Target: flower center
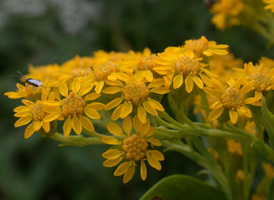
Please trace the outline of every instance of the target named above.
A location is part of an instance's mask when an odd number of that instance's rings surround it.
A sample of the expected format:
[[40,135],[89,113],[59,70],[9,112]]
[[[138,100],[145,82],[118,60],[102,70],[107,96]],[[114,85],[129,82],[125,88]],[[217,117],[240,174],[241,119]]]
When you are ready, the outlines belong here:
[[74,68],[71,73],[72,76],[75,77],[83,77],[88,75],[91,70],[90,68]]
[[123,92],[124,96],[124,98],[126,101],[130,101],[137,105],[142,102],[148,97],[149,93],[149,91],[146,86],[144,82],[139,82],[135,81],[137,82],[127,83],[126,85]]
[[61,104],[62,108],[62,112],[64,117],[72,117],[76,115],[78,116],[82,114],[84,109],[86,105],[85,101],[79,96],[74,93],[75,92],[70,92],[70,94],[63,100]]
[[249,78],[251,81],[255,80],[255,84],[254,86],[256,90],[260,91],[267,90],[265,89],[271,86],[271,80],[267,75],[267,73],[264,74],[256,72],[255,73],[249,76]]
[[186,41],[184,46],[184,50],[190,50],[194,52],[197,56],[201,56],[204,50],[206,50],[208,46],[208,40],[206,38],[202,37],[201,39],[195,40],[188,40]]
[[187,56],[183,56],[183,57],[178,58],[176,62],[175,63],[175,69],[178,74],[181,73],[182,73],[184,77],[185,77],[190,74],[190,75],[194,75],[198,73],[200,69],[200,65],[198,60],[194,58],[191,58]]
[[154,61],[156,57],[156,56],[154,53],[153,55],[140,58],[138,64],[138,68],[141,70],[152,70],[156,65],[155,61]]
[[113,62],[105,62],[98,66],[99,67],[94,68],[94,73],[97,79],[97,80],[101,80],[102,81],[106,79],[107,79],[108,75],[109,75],[114,72],[115,72],[117,68],[117,64]]
[[231,87],[230,87],[225,90],[225,91],[220,97],[221,100],[224,106],[225,107],[230,110],[235,110],[243,105],[244,105],[244,101],[245,97],[244,93],[243,93],[238,89]]
[[35,121],[42,121],[46,115],[46,114],[43,110],[43,105],[42,101],[38,100],[32,107],[32,116]]
[[133,135],[123,140],[123,142],[122,149],[124,150],[126,158],[130,160],[138,161],[144,158],[145,156],[146,151],[148,146],[148,144],[144,138],[141,138],[135,134],[133,134]]

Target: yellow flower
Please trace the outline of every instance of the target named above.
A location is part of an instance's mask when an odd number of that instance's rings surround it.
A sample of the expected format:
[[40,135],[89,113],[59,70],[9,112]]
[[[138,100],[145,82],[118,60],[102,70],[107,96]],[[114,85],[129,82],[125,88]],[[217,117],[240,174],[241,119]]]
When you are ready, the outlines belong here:
[[228,152],[235,154],[237,154],[241,156],[242,154],[242,150],[241,143],[239,142],[237,142],[233,140],[227,140]]
[[63,127],[63,133],[65,137],[69,136],[72,128],[78,136],[82,131],[82,126],[89,131],[94,131],[94,127],[92,123],[88,118],[95,119],[101,119],[101,115],[96,111],[104,109],[104,104],[97,102],[88,103],[88,101],[94,100],[101,96],[99,94],[93,93],[89,94],[84,97],[78,94],[81,93],[80,87],[79,83],[72,87],[72,91],[69,93],[67,85],[63,82],[61,82],[59,90],[64,98],[60,100],[60,104],[61,108],[57,110],[57,115],[61,118],[65,120]]
[[227,75],[231,75],[235,72],[231,69],[234,68],[242,68],[244,65],[244,61],[240,58],[236,59],[232,53],[230,53],[228,54],[223,56],[223,55],[213,55],[209,61],[209,66],[212,72],[217,75],[221,80],[225,80],[223,81],[224,83],[227,76]]
[[274,12],[274,0],[263,0],[264,3],[267,4],[264,8],[267,10],[268,9],[272,11],[270,12]]
[[261,99],[263,95],[262,92],[270,90],[274,88],[274,68],[271,69],[263,64],[253,66],[253,65],[250,61],[249,63],[244,65],[244,69],[236,68],[234,69],[236,72],[235,76],[243,77],[245,78],[247,82],[254,82],[255,97],[259,100]]
[[[145,124],[142,124],[139,120],[135,115],[133,121],[128,117],[123,120],[123,127],[125,134],[123,132],[121,128],[117,124],[112,122],[108,123],[107,128],[110,133],[116,137],[106,136],[101,139],[105,144],[116,145],[112,148],[103,153],[102,156],[107,159],[103,164],[106,167],[111,167],[119,165],[114,173],[114,176],[119,176],[123,175],[123,183],[126,183],[131,180],[135,172],[136,162],[141,161],[140,171],[141,179],[145,180],[147,176],[147,168],[145,162],[146,160],[149,164],[149,165],[158,170],[161,170],[161,165],[159,161],[163,161],[164,157],[162,153],[156,150],[150,150],[148,146],[161,146],[161,142],[159,140],[152,138],[155,128],[149,124],[151,120],[147,119]],[[136,131],[132,131],[132,123],[135,130]],[[119,163],[122,161],[121,165]]]
[[257,135],[257,133],[256,126],[254,121],[247,121],[244,129],[245,131],[252,134]]
[[237,25],[241,24],[240,23],[240,21],[238,17],[239,15],[242,11],[244,7],[242,0],[220,0],[214,4],[210,10],[211,13],[215,14],[212,19],[212,23],[214,23],[218,29],[224,30],[226,28],[230,26]]
[[263,64],[271,68],[274,68],[274,60],[267,57],[261,57],[259,61],[259,64]]
[[270,179],[274,178],[274,165],[273,167],[270,163],[262,162],[262,166],[266,177],[268,177]]
[[224,111],[228,112],[231,122],[234,124],[238,121],[238,111],[242,112],[248,117],[252,116],[249,108],[244,104],[251,104],[257,106],[261,105],[256,98],[246,98],[245,95],[254,88],[254,82],[251,82],[241,87],[242,80],[238,79],[236,82],[232,77],[227,77],[227,85],[225,85],[221,82],[216,79],[212,79],[211,84],[213,88],[207,87],[203,90],[210,95],[218,97],[218,99],[211,107],[212,110],[208,117],[209,121],[212,121],[218,118],[222,115]]
[[111,101],[105,106],[105,110],[110,110],[117,107],[113,112],[111,118],[114,121],[120,118],[124,118],[133,112],[137,113],[138,117],[142,123],[146,123],[146,116],[147,116],[146,112],[156,117],[158,114],[156,110],[160,111],[164,111],[163,106],[157,101],[150,97],[151,93],[162,94],[168,93],[170,90],[165,87],[161,87],[164,83],[164,79],[156,79],[151,82],[147,85],[146,82],[141,81],[137,81],[133,75],[125,84],[120,83],[119,85],[110,86],[103,90],[103,93],[108,94],[113,94],[120,93],[121,96],[116,98]]
[[159,58],[155,61],[160,66],[153,69],[158,73],[162,75],[172,73],[173,81],[173,89],[177,89],[182,86],[185,81],[185,87],[187,92],[190,93],[193,89],[195,83],[198,87],[202,89],[204,85],[203,81],[208,83],[208,77],[204,74],[201,73],[204,72],[209,76],[214,76],[210,71],[204,68],[207,65],[199,63],[202,58],[197,58],[193,52],[189,50],[183,52],[175,51],[174,52],[174,48],[167,48],[164,53],[159,53],[158,56]]
[[228,54],[228,51],[226,50],[228,47],[228,45],[223,44],[219,45],[214,41],[208,41],[206,37],[204,36],[203,35],[200,39],[194,40],[186,40],[184,45],[183,48],[185,51],[190,50],[194,52],[195,54],[195,55],[199,56],[199,57],[203,55],[208,56],[208,57],[214,55],[212,54],[220,55],[224,55]]
[[35,102],[23,99],[22,102],[25,106],[21,106],[14,108],[15,115],[13,116],[17,117],[21,117],[16,122],[14,126],[19,127],[27,124],[31,121],[33,122],[27,126],[29,127],[26,128],[24,137],[29,138],[35,131],[39,131],[42,127],[47,134],[50,130],[50,122],[55,120],[60,116],[54,115],[54,111],[59,108],[59,102],[55,101],[55,96],[53,92],[49,95],[48,100],[47,99],[47,92],[43,92],[42,95],[41,100],[38,100]]

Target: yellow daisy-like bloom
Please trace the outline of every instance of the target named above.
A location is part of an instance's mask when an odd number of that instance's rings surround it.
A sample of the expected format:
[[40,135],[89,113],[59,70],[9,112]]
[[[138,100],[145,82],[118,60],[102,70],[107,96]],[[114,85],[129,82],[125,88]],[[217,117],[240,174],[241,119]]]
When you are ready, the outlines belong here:
[[163,79],[156,79],[147,85],[146,82],[136,80],[135,77],[131,77],[124,85],[120,81],[120,85],[111,86],[103,90],[103,93],[112,94],[121,93],[121,96],[112,100],[105,106],[105,110],[110,110],[117,107],[113,112],[111,118],[114,121],[120,118],[124,118],[133,112],[137,112],[138,117],[142,123],[146,123],[146,119],[147,113],[149,113],[154,116],[157,116],[158,114],[156,110],[160,111],[164,111],[163,106],[157,101],[151,98],[150,93],[163,94],[170,92],[168,88],[161,86],[165,83]]
[[254,88],[254,82],[251,82],[241,87],[242,80],[238,79],[236,82],[232,77],[227,77],[227,85],[225,85],[221,82],[213,78],[211,84],[213,88],[207,87],[204,88],[204,91],[210,95],[218,97],[218,101],[215,102],[211,107],[212,111],[210,113],[208,117],[209,121],[212,121],[220,117],[224,111],[228,111],[229,116],[232,123],[235,124],[238,119],[238,111],[240,111],[248,117],[252,117],[250,110],[245,104],[251,104],[257,106],[261,105],[256,98],[246,98],[245,95]]
[[56,115],[54,115],[54,111],[59,108],[59,102],[55,101],[55,95],[52,91],[47,100],[47,96],[48,92],[43,92],[42,95],[41,100],[38,100],[35,102],[23,99],[22,102],[25,106],[20,106],[15,108],[13,112],[16,112],[14,116],[17,117],[21,117],[16,122],[14,126],[19,127],[27,124],[31,121],[33,122],[26,128],[24,137],[29,138],[35,131],[39,131],[42,127],[47,134],[50,130],[50,122],[55,120],[59,117]]
[[[161,146],[161,142],[159,140],[152,138],[155,128],[149,124],[151,120],[147,119],[145,124],[142,124],[139,120],[135,115],[133,121],[128,117],[123,120],[123,127],[125,134],[123,132],[121,128],[117,124],[112,122],[108,123],[107,128],[111,134],[116,137],[112,137],[108,136],[101,139],[105,144],[115,145],[115,147],[108,150],[101,155],[107,159],[103,164],[106,167],[111,167],[119,165],[114,173],[114,176],[119,176],[123,175],[123,183],[129,182],[132,178],[135,172],[136,162],[141,161],[140,171],[141,179],[145,180],[147,176],[147,168],[145,162],[146,160],[149,164],[149,165],[158,170],[161,170],[161,165],[159,161],[163,161],[164,157],[162,153],[156,150],[149,150],[149,142],[153,146]],[[132,131],[132,123],[135,130],[136,131]],[[119,163],[122,161],[121,165]]]
[[242,147],[240,142],[237,142],[233,140],[228,140],[227,142],[228,150],[230,153],[237,154],[241,156],[242,154]]
[[259,61],[259,64],[263,64],[271,68],[274,68],[274,60],[267,57],[261,57]]
[[186,40],[184,45],[183,48],[185,51],[190,50],[194,52],[199,57],[203,55],[208,56],[208,57],[214,55],[212,54],[220,55],[224,55],[228,54],[228,51],[226,50],[228,47],[228,45],[223,44],[219,45],[214,41],[208,41],[206,37],[204,36],[203,35],[200,39],[194,40]]
[[240,24],[240,21],[238,17],[239,15],[242,11],[244,7],[242,0],[220,0],[214,4],[210,10],[211,13],[215,14],[212,19],[212,23],[214,23],[218,29],[223,30],[229,26],[238,25]]
[[242,68],[244,65],[244,61],[240,58],[235,58],[233,54],[231,53],[228,54],[223,56],[221,55],[213,55],[209,61],[209,66],[212,72],[217,75],[221,80],[225,80],[222,82],[225,82],[227,75],[231,75],[235,72],[231,69],[236,68]]
[[82,131],[82,126],[89,131],[94,131],[94,127],[92,123],[88,118],[95,119],[101,119],[101,115],[96,111],[104,109],[104,104],[97,102],[88,103],[88,101],[94,100],[101,96],[100,94],[92,93],[87,95],[83,98],[79,93],[81,93],[79,84],[72,87],[72,91],[70,93],[66,84],[63,81],[59,89],[61,94],[66,98],[60,100],[60,104],[61,108],[57,111],[56,115],[62,119],[66,119],[63,126],[63,133],[65,137],[69,136],[72,128],[78,136]]
[[264,0],[262,1],[266,4],[268,4],[264,7],[267,11],[268,9],[271,10],[271,12],[274,12],[274,0]]
[[185,87],[187,92],[190,93],[193,89],[195,83],[198,87],[202,89],[204,85],[203,81],[208,83],[208,77],[204,74],[201,73],[204,72],[209,76],[214,76],[210,71],[204,68],[207,65],[199,63],[202,58],[197,58],[193,52],[189,50],[182,52],[174,51],[174,48],[171,49],[167,48],[164,53],[159,53],[158,56],[159,57],[156,61],[157,64],[159,64],[159,67],[155,67],[154,70],[161,75],[168,74],[171,70],[173,74],[173,89],[177,89],[182,86],[185,80]]
[[235,68],[236,74],[234,74],[238,76],[242,76],[247,79],[245,80],[248,82],[254,82],[255,96],[259,101],[261,99],[263,95],[262,92],[270,90],[274,88],[274,68],[271,69],[263,64],[254,66],[250,61],[249,63],[244,65],[244,69]]

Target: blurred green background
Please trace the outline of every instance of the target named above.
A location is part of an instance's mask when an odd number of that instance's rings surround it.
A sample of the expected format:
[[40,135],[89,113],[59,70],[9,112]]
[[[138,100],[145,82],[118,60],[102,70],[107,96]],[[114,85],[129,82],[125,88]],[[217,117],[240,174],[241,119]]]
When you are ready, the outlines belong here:
[[[221,44],[229,44],[231,52],[247,61],[255,62],[262,56],[268,56],[274,58],[274,48],[267,48],[267,41],[260,36],[241,27],[234,27],[221,33],[210,23],[211,17],[202,0],[116,0],[112,1],[104,0],[0,0],[0,90],[2,94],[7,91],[15,91],[17,79],[8,77],[19,71],[27,74],[28,64],[41,65],[56,63],[60,64],[76,55],[85,56],[92,55],[92,52],[100,49],[108,51],[126,51],[130,49],[141,52],[145,47],[149,47],[153,52],[161,52],[168,46],[175,46],[182,45],[185,39],[200,38],[203,34],[210,40],[214,40]],[[103,145],[80,148],[76,147],[58,147],[58,142],[43,138],[36,134],[26,140],[23,137],[25,127],[15,129],[13,125],[16,119],[13,115],[13,109],[20,104],[20,100],[10,100],[1,94],[0,149],[0,199],[30,200],[43,199],[47,200],[72,199],[139,199],[145,191],[162,178],[166,176],[178,173],[186,174],[196,177],[199,167],[193,162],[179,154],[169,152],[165,153],[166,161],[162,163],[163,169],[159,172],[149,167],[147,180],[142,182],[138,172],[129,184],[122,184],[122,178],[113,176],[114,168],[106,168],[102,166],[103,159],[100,155],[109,147]]]

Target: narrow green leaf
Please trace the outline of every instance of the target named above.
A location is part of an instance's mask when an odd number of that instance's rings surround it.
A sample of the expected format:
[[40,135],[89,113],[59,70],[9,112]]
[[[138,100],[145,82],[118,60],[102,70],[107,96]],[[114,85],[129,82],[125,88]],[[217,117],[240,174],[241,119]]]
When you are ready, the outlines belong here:
[[268,136],[269,136],[272,147],[274,147],[274,115],[269,111],[267,107],[265,98],[262,98],[262,104],[261,108],[262,112],[262,115],[264,123]]
[[183,175],[173,175],[163,179],[157,183],[145,193],[141,200],[147,200],[156,199],[163,200],[161,199],[176,200],[180,199],[189,200],[201,200],[216,199],[220,199],[225,200],[226,198],[223,192],[218,189],[195,178]]

